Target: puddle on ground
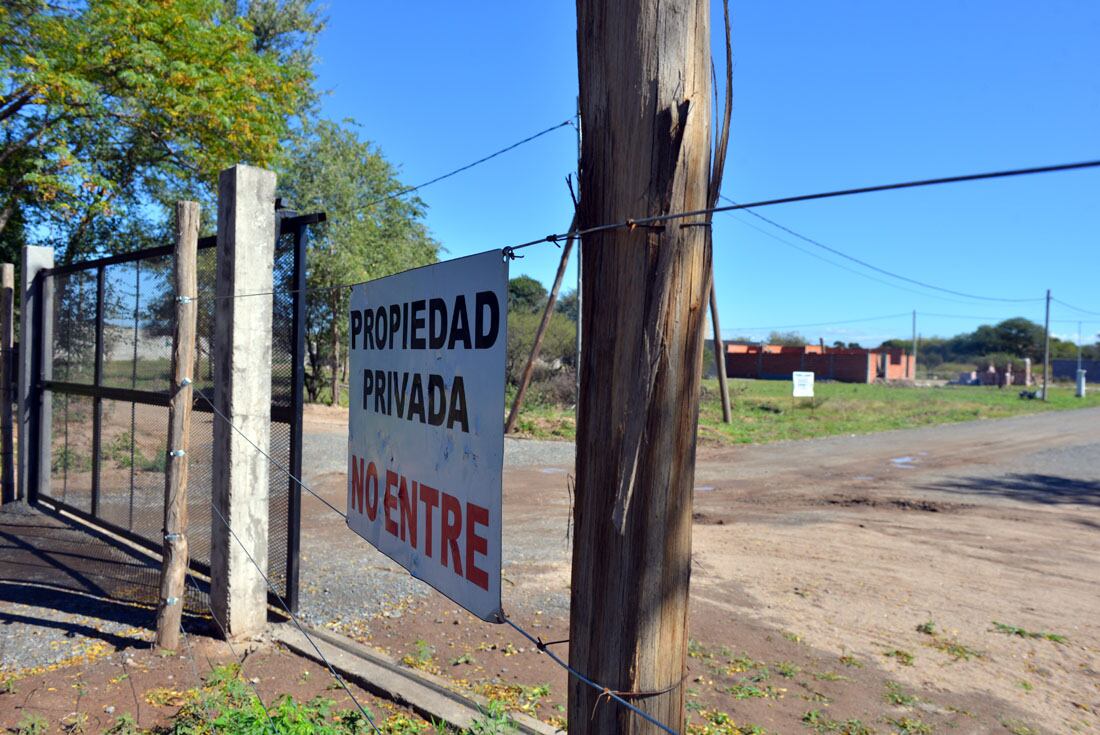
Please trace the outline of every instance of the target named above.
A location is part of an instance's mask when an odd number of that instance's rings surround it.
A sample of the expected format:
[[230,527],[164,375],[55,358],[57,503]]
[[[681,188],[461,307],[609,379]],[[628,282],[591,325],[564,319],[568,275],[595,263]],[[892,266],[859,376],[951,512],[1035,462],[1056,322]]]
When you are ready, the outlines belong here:
[[566,474],[568,470],[560,468],[547,467],[545,468],[541,468],[539,471],[544,474]]
[[697,492],[711,492],[715,490],[715,487],[710,485],[703,485],[699,486],[695,486],[694,490]]
[[892,458],[890,461],[895,467],[905,469],[913,469],[913,464],[916,460],[910,456],[903,456],[901,457]]

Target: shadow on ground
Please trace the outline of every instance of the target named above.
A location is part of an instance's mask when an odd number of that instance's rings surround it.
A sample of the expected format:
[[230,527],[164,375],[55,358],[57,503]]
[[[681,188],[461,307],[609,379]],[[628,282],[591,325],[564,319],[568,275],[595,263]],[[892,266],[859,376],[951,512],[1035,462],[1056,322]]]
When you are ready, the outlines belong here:
[[[68,637],[81,636],[100,638],[118,647],[141,645],[139,641],[100,630],[84,618],[97,619],[135,628],[151,628],[159,589],[159,563],[107,535],[95,532],[62,516],[46,513],[19,503],[6,506],[0,511],[0,625],[25,624],[63,630]],[[191,579],[201,590],[188,586],[187,611],[205,610],[207,588],[203,582]],[[14,608],[4,603],[48,609],[63,613],[65,620],[29,616],[25,607]],[[185,617],[187,629],[206,630],[207,621],[189,612]]]
[[993,477],[969,477],[953,478],[921,487],[925,489],[959,494],[997,496],[1020,501],[1052,505],[1065,504],[1078,504],[1100,507],[1100,482],[1082,479],[1043,474],[1015,473]]

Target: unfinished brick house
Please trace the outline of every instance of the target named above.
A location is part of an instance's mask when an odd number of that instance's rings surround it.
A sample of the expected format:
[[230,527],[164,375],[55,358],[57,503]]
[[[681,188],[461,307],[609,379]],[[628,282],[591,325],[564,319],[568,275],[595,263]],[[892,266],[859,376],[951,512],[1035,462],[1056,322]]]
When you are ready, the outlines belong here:
[[726,344],[726,369],[728,377],[759,379],[789,380],[794,371],[813,371],[816,380],[834,380],[842,382],[865,383],[913,380],[915,366],[911,355],[902,348],[872,349],[832,348],[819,345],[791,346],[756,344]]

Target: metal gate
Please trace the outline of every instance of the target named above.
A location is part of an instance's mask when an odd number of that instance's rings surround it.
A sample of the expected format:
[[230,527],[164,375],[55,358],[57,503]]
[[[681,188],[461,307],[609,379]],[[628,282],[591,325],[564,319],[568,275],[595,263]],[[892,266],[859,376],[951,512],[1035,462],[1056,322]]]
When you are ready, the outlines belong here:
[[[29,468],[28,500],[62,510],[158,553],[163,546],[164,490],[175,297],[173,279],[173,247],[165,246],[42,270],[36,283],[45,308],[37,310],[34,370],[38,387],[39,426],[48,421],[51,436],[48,456],[32,447],[28,457],[49,456],[49,462],[33,462]],[[269,505],[268,579],[293,610],[297,608],[300,487],[281,467],[301,476],[302,419],[306,304],[305,278],[307,226],[324,220],[324,214],[294,216],[279,211],[273,280],[272,390]],[[209,575],[210,554],[213,415],[209,404],[214,398],[212,352],[215,311],[216,238],[204,237],[198,243],[198,315],[189,476],[188,535],[192,570]],[[49,472],[49,483],[39,483],[37,474]]]

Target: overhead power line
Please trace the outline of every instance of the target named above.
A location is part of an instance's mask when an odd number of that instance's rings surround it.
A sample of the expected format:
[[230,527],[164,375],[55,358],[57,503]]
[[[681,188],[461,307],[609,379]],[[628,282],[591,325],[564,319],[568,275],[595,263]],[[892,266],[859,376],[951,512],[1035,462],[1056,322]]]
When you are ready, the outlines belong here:
[[[516,251],[546,243],[557,243],[573,238],[621,229],[663,227],[663,223],[721,212],[729,212],[789,203],[899,189],[1045,173],[1075,170],[1100,167],[1100,160],[955,176],[802,195],[687,211],[682,211],[635,218],[552,234],[500,248],[506,257],[517,258]],[[1041,301],[1045,299],[1002,299],[972,295],[940,288],[883,270],[835,250],[839,255],[896,278],[901,278],[919,285],[974,299],[1021,302]],[[308,291],[327,291],[350,288],[360,284],[356,282],[304,289]],[[263,291],[214,298],[236,298],[252,296],[271,296],[275,291]],[[681,228],[708,225],[709,221],[682,223]],[[556,128],[571,124],[571,120],[537,134],[542,135]],[[295,293],[293,289],[281,289],[279,293]],[[433,180],[438,180],[469,167],[469,166]],[[833,250],[813,240],[813,244]],[[399,192],[388,197],[399,196]]]
[[[741,225],[753,229],[767,237],[781,243],[806,255],[863,278],[896,289],[921,296],[954,303],[972,305],[972,301],[967,301],[936,294],[932,294],[902,285],[873,275],[835,261],[808,248],[799,245],[759,226],[753,224],[739,217],[733,212],[724,212]],[[760,216],[750,210],[749,214]]]
[[1056,298],[1052,298],[1052,301],[1078,312],[1091,315],[1100,316],[1100,311],[1092,311],[1078,307]]
[[862,322],[879,321],[911,316],[912,312],[903,312],[901,313],[879,316],[842,320],[837,320],[825,322],[768,326],[736,326],[723,331],[745,330],[749,331],[772,330],[831,326]]
[[[974,300],[1023,303],[1044,300],[1041,298],[1006,298],[972,294],[938,286],[896,273],[874,265],[807,236],[749,209],[747,213],[803,241],[879,273],[925,288]],[[722,194],[721,198],[733,204],[738,203]]]
[[561,123],[552,126],[475,161],[415,186],[405,188],[374,200],[366,204],[367,208],[383,202],[406,195],[470,169],[561,128],[572,126],[574,118],[570,118]]
[[[726,211],[745,210],[768,206],[900,189],[923,187],[947,184],[1094,168],[1100,167],[1100,159],[1073,163],[963,175],[838,190],[737,204],[625,219],[619,222],[598,225],[564,233],[553,234],[504,248],[507,254],[514,255],[514,251],[545,243],[556,243],[571,237],[577,237],[621,229],[631,229]],[[685,223],[682,227],[700,226],[708,223]]]

